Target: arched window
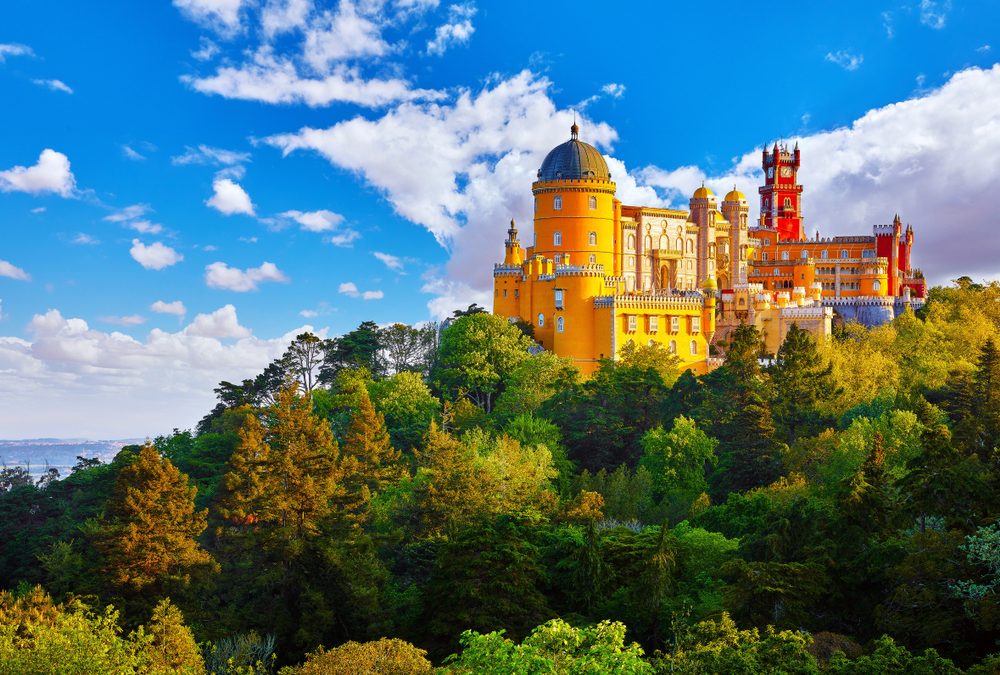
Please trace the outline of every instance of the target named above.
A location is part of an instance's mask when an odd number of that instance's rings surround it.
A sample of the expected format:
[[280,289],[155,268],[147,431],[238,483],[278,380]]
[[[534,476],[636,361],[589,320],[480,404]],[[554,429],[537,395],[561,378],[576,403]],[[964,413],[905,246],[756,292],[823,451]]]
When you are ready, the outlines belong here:
[[843,259],[847,259],[849,256],[849,251],[845,249],[840,251],[840,258]]
[[564,332],[564,317],[561,316],[557,318],[557,331],[561,333]]
[[665,235],[661,235],[659,239],[659,249],[669,250],[669,239]]
[[687,252],[689,253],[693,253],[694,251],[694,244],[693,240],[689,239],[687,242]]
[[800,257],[804,259],[809,257],[808,252],[807,250],[802,250],[801,253]]
[[769,199],[765,197],[763,200],[763,209],[766,210],[769,208]]
[[829,255],[829,251],[827,250],[823,250],[821,253],[821,258],[824,259],[828,259]]
[[676,340],[671,340],[669,344],[669,346],[668,350],[670,354],[676,354],[677,350],[677,344]]
[[594,246],[597,244],[597,233],[595,232],[590,232],[588,236],[588,241],[589,245]]
[[785,198],[784,199],[784,208],[791,208],[791,199],[787,197]]
[[539,312],[537,322],[539,327],[543,327],[544,325],[544,314]]
[[556,195],[553,200],[553,210],[562,210],[562,198],[560,195]]
[[691,340],[690,345],[690,351],[692,355],[697,355],[698,353],[698,348],[697,341],[695,340]]
[[881,284],[879,280],[875,280],[873,283],[873,290],[876,291],[880,291],[881,289]]
[[555,231],[553,234],[553,245],[558,246],[562,246],[562,236],[560,231]]
[[682,239],[681,238],[677,238],[675,244],[676,242],[676,250],[679,252],[683,252],[684,248]]
[[635,236],[630,234],[627,240],[627,250],[634,250],[636,243]]
[[592,210],[596,210],[597,206],[597,198],[594,196],[590,196],[589,199],[589,209]]
[[650,235],[647,235],[644,240],[644,251],[648,251],[653,248],[652,247],[652,239]]
[[766,252],[762,252],[762,261],[768,261],[769,259],[769,254]]
[[789,255],[788,251],[783,251],[781,254],[781,260],[785,261],[789,259]]

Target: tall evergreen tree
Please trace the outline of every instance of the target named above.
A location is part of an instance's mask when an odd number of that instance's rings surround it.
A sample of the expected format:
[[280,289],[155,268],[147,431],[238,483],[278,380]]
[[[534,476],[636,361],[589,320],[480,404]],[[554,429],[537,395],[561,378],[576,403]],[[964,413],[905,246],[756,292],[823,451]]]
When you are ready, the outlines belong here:
[[991,459],[994,451],[1000,444],[1000,352],[991,337],[983,345],[978,362],[978,367],[974,379],[974,393],[973,404],[974,414],[979,420],[979,434],[977,448],[981,459],[986,462]]
[[834,399],[841,394],[835,382],[831,363],[825,363],[817,350],[815,340],[809,332],[801,329],[793,322],[778,352],[776,361],[770,372],[774,393],[772,408],[778,437],[791,445],[799,437],[814,436],[833,424],[833,417],[823,410],[823,403]]

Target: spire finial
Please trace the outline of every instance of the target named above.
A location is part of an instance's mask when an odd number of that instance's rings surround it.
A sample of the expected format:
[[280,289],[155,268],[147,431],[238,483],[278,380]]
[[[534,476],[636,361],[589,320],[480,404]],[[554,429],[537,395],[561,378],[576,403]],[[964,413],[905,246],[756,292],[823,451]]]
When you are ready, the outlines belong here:
[[577,124],[575,110],[574,112],[574,119],[573,123],[571,127],[571,140],[577,140],[578,138],[579,128]]

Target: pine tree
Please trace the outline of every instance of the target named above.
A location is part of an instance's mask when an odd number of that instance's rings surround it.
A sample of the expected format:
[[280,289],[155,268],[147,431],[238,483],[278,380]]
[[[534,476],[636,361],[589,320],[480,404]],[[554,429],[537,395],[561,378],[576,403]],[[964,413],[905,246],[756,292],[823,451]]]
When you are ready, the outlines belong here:
[[196,511],[194,499],[197,489],[189,485],[187,476],[179,471],[168,459],[161,458],[152,444],[145,444],[135,459],[120,471],[116,481],[114,494],[108,502],[97,533],[96,545],[104,555],[108,575],[114,585],[133,592],[153,590],[161,592],[169,588],[188,585],[193,571],[215,568],[215,563],[211,555],[199,546],[196,538],[207,528],[207,510]]
[[986,340],[982,348],[974,381],[973,413],[979,421],[979,433],[977,447],[982,461],[990,461],[994,450],[1000,445],[1000,353],[992,338]]
[[792,324],[778,353],[775,366],[771,370],[771,380],[774,387],[773,412],[775,425],[779,437],[789,444],[794,443],[797,438],[814,436],[833,424],[833,418],[822,411],[822,403],[840,395],[840,389],[835,385],[831,362],[824,365],[813,338],[808,332]]
[[171,603],[169,599],[164,599],[154,609],[147,628],[151,641],[144,650],[148,659],[146,670],[151,673],[180,673],[186,675],[201,675],[205,673],[205,666],[203,658],[190,629],[184,623],[183,615],[178,608]]

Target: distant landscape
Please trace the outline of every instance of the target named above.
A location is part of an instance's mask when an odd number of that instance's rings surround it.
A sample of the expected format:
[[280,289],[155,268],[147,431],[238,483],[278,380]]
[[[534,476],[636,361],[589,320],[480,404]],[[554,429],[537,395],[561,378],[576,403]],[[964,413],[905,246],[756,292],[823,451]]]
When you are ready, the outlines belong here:
[[49,468],[56,468],[61,476],[67,476],[77,461],[77,456],[96,458],[105,463],[111,460],[125,445],[141,443],[146,439],[87,440],[81,439],[37,438],[33,439],[9,440],[0,439],[0,467],[25,467],[32,476],[42,475]]

